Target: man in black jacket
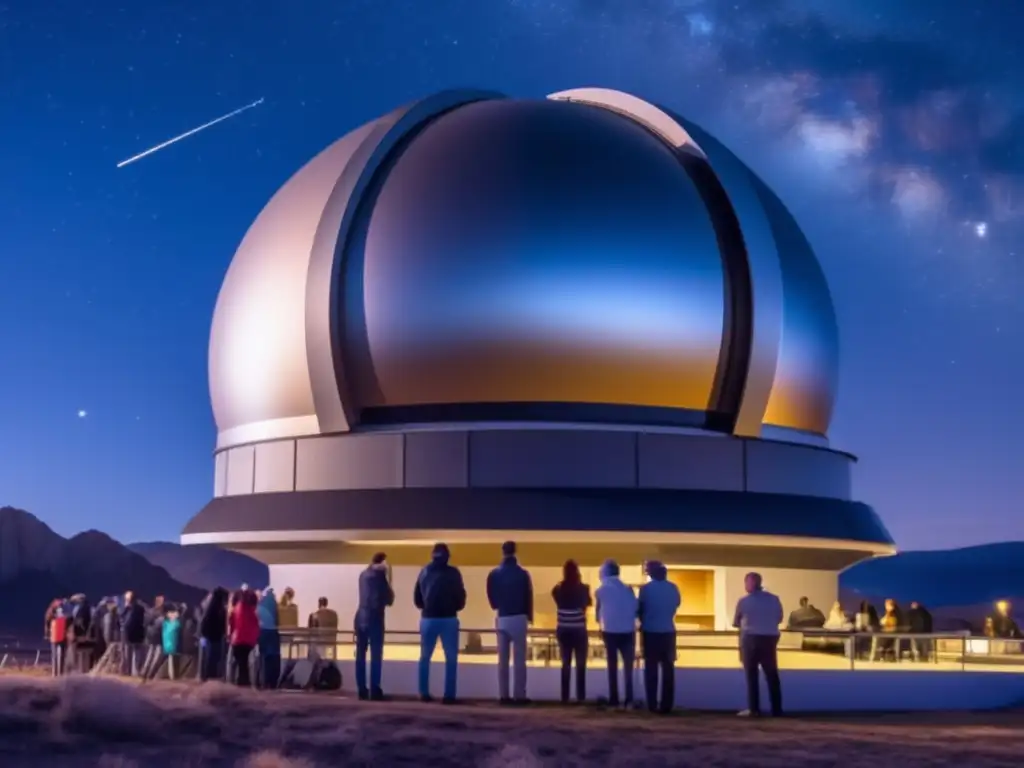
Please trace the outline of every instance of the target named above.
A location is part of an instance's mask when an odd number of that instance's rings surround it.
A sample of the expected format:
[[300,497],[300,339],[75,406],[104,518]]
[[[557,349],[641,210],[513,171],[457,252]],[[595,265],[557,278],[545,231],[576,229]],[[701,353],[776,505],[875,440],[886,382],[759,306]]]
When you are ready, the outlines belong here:
[[[933,630],[933,621],[930,612],[917,601],[912,601],[906,615],[907,631],[912,634],[923,635],[931,634]],[[916,660],[928,661],[931,653],[931,642],[929,638],[911,637],[910,644],[912,656]]]
[[155,674],[157,665],[162,657],[162,628],[164,616],[164,596],[156,596],[153,605],[145,613],[145,631],[146,653],[142,675],[143,679],[148,679]]
[[139,602],[132,591],[127,591],[124,596],[124,604],[121,614],[121,633],[123,653],[123,675],[140,676],[143,667],[146,620],[146,610],[144,605]]
[[458,615],[466,606],[466,593],[461,571],[449,564],[450,553],[447,545],[438,542],[432,552],[432,561],[420,573],[414,589],[414,604],[421,612],[421,653],[419,663],[419,690],[422,701],[430,701],[429,680],[430,664],[439,639],[445,658],[444,703],[454,703],[456,699],[458,651],[459,647],[459,624]]
[[[356,670],[355,674],[359,699],[383,700],[382,683],[382,659],[385,630],[385,610],[394,603],[394,593],[390,583],[385,553],[379,552],[374,555],[369,566],[360,574],[358,583],[359,603],[354,622],[356,641]],[[367,649],[370,657],[370,682],[368,687],[366,676],[366,663]]]
[[218,587],[204,601],[199,626],[200,648],[200,681],[204,681],[223,677],[228,619],[227,614],[228,593],[224,588]]
[[[526,657],[528,629],[533,622],[533,588],[531,576],[517,561],[515,542],[509,541],[502,545],[502,563],[489,573],[486,585],[488,599],[491,607],[496,613],[496,625],[498,652],[499,703],[526,703]],[[513,653],[513,696],[509,696],[509,671],[510,649]]]

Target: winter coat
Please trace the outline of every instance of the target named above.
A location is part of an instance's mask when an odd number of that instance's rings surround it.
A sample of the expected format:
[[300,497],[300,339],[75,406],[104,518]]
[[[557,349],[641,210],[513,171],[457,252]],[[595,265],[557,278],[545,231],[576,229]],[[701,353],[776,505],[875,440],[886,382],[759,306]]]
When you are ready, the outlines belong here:
[[176,617],[172,618],[165,617],[161,623],[161,631],[162,649],[165,654],[170,655],[178,654],[180,647],[180,636],[181,624],[180,619]]
[[256,610],[255,594],[250,601],[247,594],[231,609],[228,620],[231,646],[248,646],[253,647],[257,645],[259,638],[260,628]]
[[509,556],[496,568],[489,573],[486,584],[486,590],[489,604],[499,617],[526,616],[531,623],[533,619],[533,587],[530,575],[518,562],[514,556]]
[[261,629],[268,630],[277,630],[278,626],[278,606],[275,595],[272,590],[268,589],[260,599],[257,608],[257,615]]
[[146,611],[142,604],[134,600],[130,603],[125,605],[121,614],[121,635],[124,642],[131,644],[143,644],[146,637]]
[[359,602],[355,618],[355,628],[360,629],[365,629],[372,626],[383,626],[386,608],[392,606],[394,601],[394,592],[388,580],[387,565],[382,564],[372,564],[360,574],[358,584]]
[[438,556],[419,573],[414,590],[414,604],[421,612],[422,618],[428,619],[437,618],[455,618],[466,606],[466,592],[462,575],[458,568],[450,565],[447,556]]
[[199,625],[199,633],[200,637],[209,641],[222,641],[228,633],[228,621],[226,604],[227,594],[224,589],[218,588],[205,603]]

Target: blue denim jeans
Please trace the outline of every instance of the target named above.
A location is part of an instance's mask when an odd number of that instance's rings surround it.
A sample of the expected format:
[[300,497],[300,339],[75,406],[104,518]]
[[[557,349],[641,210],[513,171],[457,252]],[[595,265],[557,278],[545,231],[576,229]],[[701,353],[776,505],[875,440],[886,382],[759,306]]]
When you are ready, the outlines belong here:
[[[363,626],[356,625],[355,674],[357,688],[360,694],[377,693],[381,692],[383,646],[384,640],[384,626],[380,623],[373,622]],[[370,676],[369,688],[367,684],[366,664],[368,650],[370,659]]]
[[265,689],[277,689],[281,672],[281,646],[279,630],[273,629],[261,629],[258,642],[259,656],[259,667],[258,678],[260,686]]
[[431,661],[439,639],[445,658],[444,699],[455,699],[457,690],[458,653],[460,624],[458,618],[422,618],[420,623],[421,649],[419,664],[419,691],[421,696],[430,696],[429,678]]

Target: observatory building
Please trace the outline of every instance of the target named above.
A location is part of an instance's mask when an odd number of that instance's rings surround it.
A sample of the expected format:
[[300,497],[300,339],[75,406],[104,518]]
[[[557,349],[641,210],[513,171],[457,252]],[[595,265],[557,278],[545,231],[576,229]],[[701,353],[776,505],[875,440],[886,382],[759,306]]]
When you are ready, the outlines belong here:
[[835,396],[838,364],[837,323],[824,275],[803,233],[778,197],[726,147],[686,118],[622,92],[584,88],[525,101],[487,92],[443,92],[390,113],[338,139],[295,174],[270,201],[245,236],[228,270],[215,308],[209,352],[210,391],[217,428],[213,498],[183,529],[183,544],[215,543],[268,562],[274,588],[293,587],[303,616],[325,595],[346,624],[355,609],[357,575],[377,550],[387,552],[396,594],[388,629],[416,629],[412,585],[435,540],[447,542],[469,592],[463,627],[492,625],[483,582],[511,538],[535,580],[537,626],[554,626],[555,609],[549,595],[566,558],[577,559],[591,584],[604,558],[619,560],[625,581],[640,583],[643,560],[661,559],[684,593],[679,628],[726,629],[746,571],[757,569],[790,609],[805,595],[825,611],[837,595],[837,572],[863,558],[895,551],[890,535],[871,508],[850,498],[853,456],[830,447],[827,436]]

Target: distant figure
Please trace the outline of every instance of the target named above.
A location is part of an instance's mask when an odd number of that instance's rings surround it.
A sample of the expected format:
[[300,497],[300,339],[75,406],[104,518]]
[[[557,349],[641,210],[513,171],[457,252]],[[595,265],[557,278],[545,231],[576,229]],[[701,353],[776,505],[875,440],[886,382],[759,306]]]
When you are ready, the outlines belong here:
[[600,570],[601,584],[596,591],[596,616],[601,629],[606,652],[609,687],[609,706],[619,707],[618,664],[620,657],[622,662],[625,694],[622,704],[628,708],[634,700],[633,671],[635,659],[635,633],[639,607],[637,598],[632,589],[621,581],[619,565],[613,560],[607,560]]
[[855,620],[855,629],[859,632],[877,632],[880,627],[879,617],[875,608],[869,601],[863,600],[860,604]]
[[[894,635],[903,629],[903,620],[902,613],[894,599],[885,599],[885,609],[879,623],[879,629],[882,634]],[[898,661],[901,655],[901,639],[894,637],[873,637],[870,656],[871,661],[875,661],[880,656],[887,658],[891,657]]]
[[829,631],[840,632],[847,632],[853,629],[853,623],[849,621],[848,617],[844,611],[840,602],[836,601],[832,607],[823,628]]
[[279,607],[272,587],[267,587],[259,598],[257,608],[257,615],[260,629],[258,642],[259,658],[258,685],[265,689],[275,689],[279,682],[281,671],[281,641],[278,627],[279,619]]
[[779,628],[784,619],[783,607],[777,596],[763,589],[761,574],[751,572],[746,575],[744,583],[747,594],[739,600],[736,607],[733,625],[740,632],[740,649],[746,680],[748,708],[740,712],[740,716],[755,717],[761,714],[760,705],[759,669],[763,670],[768,688],[772,716],[782,716],[781,682],[778,670],[777,650],[780,634]]
[[576,665],[576,700],[579,704],[586,700],[586,673],[589,645],[586,610],[593,604],[589,586],[583,583],[578,565],[575,561],[569,560],[564,563],[562,581],[555,585],[552,592],[557,611],[556,637],[559,647],[561,659],[561,701],[568,704],[572,663],[574,656]]
[[456,702],[459,641],[459,622],[458,615],[466,606],[466,592],[461,572],[449,564],[450,553],[446,544],[438,543],[433,547],[431,563],[424,567],[417,578],[414,590],[414,604],[421,612],[420,630],[421,646],[418,674],[421,701],[431,701],[429,682],[430,666],[434,651],[439,639],[445,658],[444,690],[443,703],[452,703]]
[[[394,593],[389,580],[389,574],[385,553],[379,552],[374,554],[369,565],[359,576],[358,587],[359,602],[354,621],[354,627],[356,638],[355,673],[358,696],[361,700],[383,700],[382,679],[383,650],[385,633],[385,611],[394,603]],[[367,685],[367,652],[369,652],[370,679]]]
[[141,675],[144,661],[144,645],[146,637],[146,609],[137,599],[132,591],[124,593],[124,605],[121,612],[121,635],[123,652],[122,673],[126,675],[135,676]]
[[791,612],[788,622],[789,629],[820,629],[825,625],[826,621],[824,614],[810,603],[808,598],[805,596],[800,598],[799,603],[799,608]]
[[234,660],[236,680],[238,687],[248,687],[252,686],[249,661],[251,653],[259,641],[260,629],[257,613],[257,600],[254,593],[248,589],[241,593],[237,602],[230,612],[228,619],[228,629],[230,636],[231,653]]
[[[527,672],[526,660],[528,628],[533,622],[533,587],[530,575],[517,561],[515,542],[509,541],[502,545],[502,563],[489,573],[486,584],[487,597],[491,607],[496,613],[495,627],[497,631],[499,700],[502,704],[527,704],[526,690]],[[510,652],[514,657],[512,665],[514,681],[511,697],[509,690],[509,672]]]
[[95,647],[95,636],[92,632],[92,609],[88,600],[84,594],[79,593],[70,598],[70,605],[67,640],[68,651],[71,661],[71,669],[76,672],[84,674],[89,672]]
[[278,608],[278,624],[280,629],[290,630],[298,628],[299,624],[299,618],[298,607],[295,601],[295,591],[290,587],[286,587],[282,595]]
[[[912,601],[906,616],[907,629],[909,633],[920,635],[933,634],[933,620],[929,611],[917,601]],[[915,660],[927,661],[931,654],[931,640],[927,638],[911,638],[910,642],[912,655]]]
[[1017,623],[1013,618],[1011,612],[1011,606],[1007,601],[1001,600],[996,603],[994,612],[990,615],[994,637],[1004,639],[1021,638],[1021,632]]
[[[675,697],[676,628],[675,618],[681,604],[682,597],[676,584],[667,580],[667,568],[660,561],[648,561],[646,571],[651,580],[640,588],[638,598],[642,648],[645,668],[644,673],[645,688],[648,710],[666,715],[674,709]],[[661,676],[660,699],[658,693],[659,671]]]
[[321,596],[318,600],[318,610],[309,616],[308,627],[317,631],[319,641],[316,645],[320,657],[332,659],[336,658],[337,636],[339,621],[337,613],[328,606],[328,599]]
[[147,679],[154,674],[162,656],[162,627],[165,609],[165,598],[157,595],[152,606],[146,612],[145,621],[146,627],[145,631],[147,647],[142,676]]
[[[181,648],[181,622],[179,610],[172,606],[167,612],[160,623],[162,659],[166,659],[169,680],[175,680],[177,672],[177,662]],[[159,667],[158,661],[150,672],[154,676]]]
[[63,675],[65,662],[67,641],[67,618],[64,614],[62,599],[54,599],[46,611],[44,618],[44,637],[49,641],[51,649],[51,675],[55,677]]
[[227,592],[223,587],[218,587],[205,599],[199,626],[200,648],[200,681],[205,681],[222,677],[224,656],[225,641],[228,631],[227,604],[229,597]]

